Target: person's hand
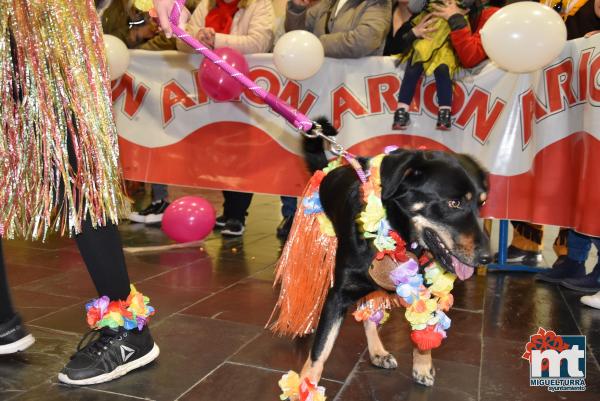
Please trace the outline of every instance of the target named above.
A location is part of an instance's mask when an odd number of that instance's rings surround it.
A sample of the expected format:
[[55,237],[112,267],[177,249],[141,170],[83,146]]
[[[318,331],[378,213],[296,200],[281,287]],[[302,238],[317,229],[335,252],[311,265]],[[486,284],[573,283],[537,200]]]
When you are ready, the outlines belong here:
[[434,11],[431,13],[435,16],[447,20],[454,15],[459,14],[466,15],[468,12],[468,10],[465,10],[459,7],[455,0],[444,0],[444,4],[440,4],[436,3],[432,4],[431,6]]
[[312,0],[292,0],[292,3],[296,5],[296,6],[303,7],[307,7],[310,5],[311,1]]
[[197,32],[195,36],[199,41],[212,48],[214,47],[215,37],[215,31],[213,28],[209,27],[201,27]]
[[[172,37],[172,31],[169,19],[170,14],[172,9],[175,5],[175,0],[153,0],[155,10],[159,20],[160,27],[164,32],[167,38]],[[190,12],[184,7],[182,7],[179,20],[177,25],[182,29],[184,29],[186,23],[190,16]]]
[[427,14],[416,26],[411,29],[416,38],[423,39],[431,39],[431,34],[437,30],[437,28],[433,27],[433,23],[437,20],[432,14]]

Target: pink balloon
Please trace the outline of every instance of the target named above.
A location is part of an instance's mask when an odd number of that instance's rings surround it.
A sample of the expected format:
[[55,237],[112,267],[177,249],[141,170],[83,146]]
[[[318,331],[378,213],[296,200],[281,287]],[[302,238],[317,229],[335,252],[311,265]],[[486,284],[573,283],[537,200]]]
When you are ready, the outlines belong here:
[[[245,87],[216,64],[205,57],[200,68],[200,82],[202,87],[208,96],[217,101],[226,101],[233,100],[241,94]],[[242,54],[231,48],[226,47],[213,50],[226,62],[245,75],[249,75],[249,68],[247,62]]]
[[162,222],[162,230],[173,240],[179,242],[188,242],[201,240],[207,236],[212,230],[215,224],[216,217],[216,213],[212,205],[205,198],[194,196],[185,196],[171,203],[165,211]]

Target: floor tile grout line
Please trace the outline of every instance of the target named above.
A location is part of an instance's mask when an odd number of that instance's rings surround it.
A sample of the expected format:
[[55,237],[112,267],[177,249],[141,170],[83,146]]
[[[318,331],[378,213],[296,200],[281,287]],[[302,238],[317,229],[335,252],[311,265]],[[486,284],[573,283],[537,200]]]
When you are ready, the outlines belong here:
[[252,274],[234,282],[227,286],[202,298],[187,306],[175,312],[171,315],[181,314],[185,311],[208,299],[217,295],[227,290],[249,278],[251,278],[266,270],[274,264],[271,264]]
[[[572,310],[568,302],[567,301],[561,286],[558,286],[559,293],[561,294],[561,297],[567,308],[575,324],[581,335],[584,335],[582,330],[578,323]],[[586,341],[587,345],[587,347],[591,352],[590,352],[593,359],[597,368],[600,369],[600,362],[596,357],[593,351],[593,349],[590,343]]]
[[[114,395],[122,396],[126,397],[140,400],[155,401],[154,399],[149,398],[145,397],[141,397],[128,394],[115,392],[106,390],[98,389],[90,387],[85,387],[86,391],[87,390]],[[58,385],[62,387],[68,387],[70,388],[72,386],[64,386],[59,383]]]
[[47,330],[58,334],[68,335],[80,337],[83,335],[80,333],[67,331],[59,330],[43,326],[35,325],[36,324],[27,323],[27,326],[43,330]]
[[177,401],[194,389],[195,387],[203,381],[228,362],[231,357],[237,354],[240,350],[244,348],[258,338],[262,333],[256,333],[251,339],[247,341],[243,344],[233,353],[225,359],[217,366],[201,378],[185,391],[177,397],[176,397],[174,401]]
[[488,289],[486,284],[484,290],[482,308],[482,319],[480,333],[481,342],[480,349],[480,359],[478,379],[477,396],[477,400],[481,401],[481,392],[483,371],[484,355],[484,339],[485,317],[485,311],[486,301]]
[[356,374],[361,361],[368,351],[368,347],[363,350],[353,368],[346,378],[336,395],[334,399],[331,401],[342,401],[341,398],[341,393],[342,395],[344,389],[348,386],[350,382]]
[[[288,373],[288,370],[285,370],[270,368],[258,365],[239,362],[228,360],[227,359],[226,364],[253,368],[270,372],[277,373],[281,373],[283,374]],[[323,378],[322,381],[325,381],[339,384],[343,384],[344,382],[339,380]],[[235,356],[234,354],[232,357]]]

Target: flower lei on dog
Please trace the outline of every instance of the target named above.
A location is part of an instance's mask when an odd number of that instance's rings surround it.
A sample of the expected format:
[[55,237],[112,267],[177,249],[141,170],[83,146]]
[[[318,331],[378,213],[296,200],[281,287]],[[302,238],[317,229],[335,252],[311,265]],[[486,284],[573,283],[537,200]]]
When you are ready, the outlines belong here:
[[150,317],[156,312],[153,307],[149,305],[149,298],[137,291],[135,287],[131,285],[131,291],[126,301],[117,300],[111,301],[106,295],[93,300],[86,304],[87,318],[88,325],[93,329],[100,329],[106,327],[114,329],[122,327],[127,330],[131,330],[137,327],[141,331],[148,322]]
[[[412,328],[411,339],[420,350],[429,350],[440,346],[442,339],[446,337],[446,330],[451,326],[451,320],[445,314],[453,304],[452,289],[456,276],[446,271],[433,261],[423,258],[418,262],[407,255],[406,244],[396,231],[391,229],[381,199],[380,167],[384,154],[371,159],[369,179],[363,186],[363,196],[366,206],[358,220],[364,231],[364,237],[372,239],[377,252],[375,259],[380,260],[387,256],[392,258],[398,266],[388,276],[396,287],[396,293],[402,305],[406,307],[405,316]],[[387,318],[389,303],[386,305],[378,304],[371,299],[360,304],[353,315],[357,321],[371,320],[377,324],[383,324]],[[423,274],[419,273],[419,265],[425,265]]]
[[[362,193],[365,206],[358,218],[358,223],[362,228],[364,238],[371,240],[377,250],[374,263],[390,258],[394,267],[386,278],[395,293],[390,296],[386,291],[378,291],[369,295],[359,302],[353,316],[358,321],[370,320],[379,325],[384,323],[389,316],[388,310],[401,305],[406,307],[405,316],[411,326],[411,340],[421,350],[428,350],[438,347],[446,336],[446,330],[451,326],[451,320],[445,314],[453,304],[452,289],[456,276],[444,270],[425,253],[417,262],[416,256],[407,250],[407,244],[396,231],[391,229],[381,198],[380,166],[385,154],[372,158],[367,172],[368,180],[362,186]],[[325,169],[315,172],[308,184],[302,204],[303,214],[316,217],[321,233],[328,237],[335,237],[335,232],[331,222],[325,214],[319,198],[319,186],[328,172],[340,166],[343,162],[340,158],[331,162]],[[281,400],[293,398],[302,401],[325,401],[324,388],[306,379],[302,383],[297,372],[289,371],[278,383],[282,391]],[[361,168],[356,159],[348,160],[357,171]],[[412,252],[419,246],[415,243],[409,247]]]

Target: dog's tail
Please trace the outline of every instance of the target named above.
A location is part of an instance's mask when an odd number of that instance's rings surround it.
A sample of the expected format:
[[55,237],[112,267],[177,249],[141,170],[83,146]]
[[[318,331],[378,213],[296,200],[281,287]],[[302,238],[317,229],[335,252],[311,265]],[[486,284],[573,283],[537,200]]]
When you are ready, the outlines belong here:
[[[304,140],[303,147],[305,160],[311,173],[313,173],[326,167],[328,163],[325,153],[323,138],[319,137],[315,138],[309,138],[305,137]],[[315,120],[321,127],[324,135],[333,137],[337,136],[338,132],[325,117],[320,117]],[[310,133],[313,133],[312,129]]]
[[[333,283],[333,278],[337,245],[337,238],[321,232],[318,214],[304,214],[304,207],[301,202],[294,218],[294,222],[284,249],[276,267],[275,285],[281,283],[279,298],[267,325],[274,333],[295,337],[309,334],[316,328],[327,294]],[[309,196],[308,190],[310,183],[302,197]],[[275,323],[270,324],[276,314]]]

